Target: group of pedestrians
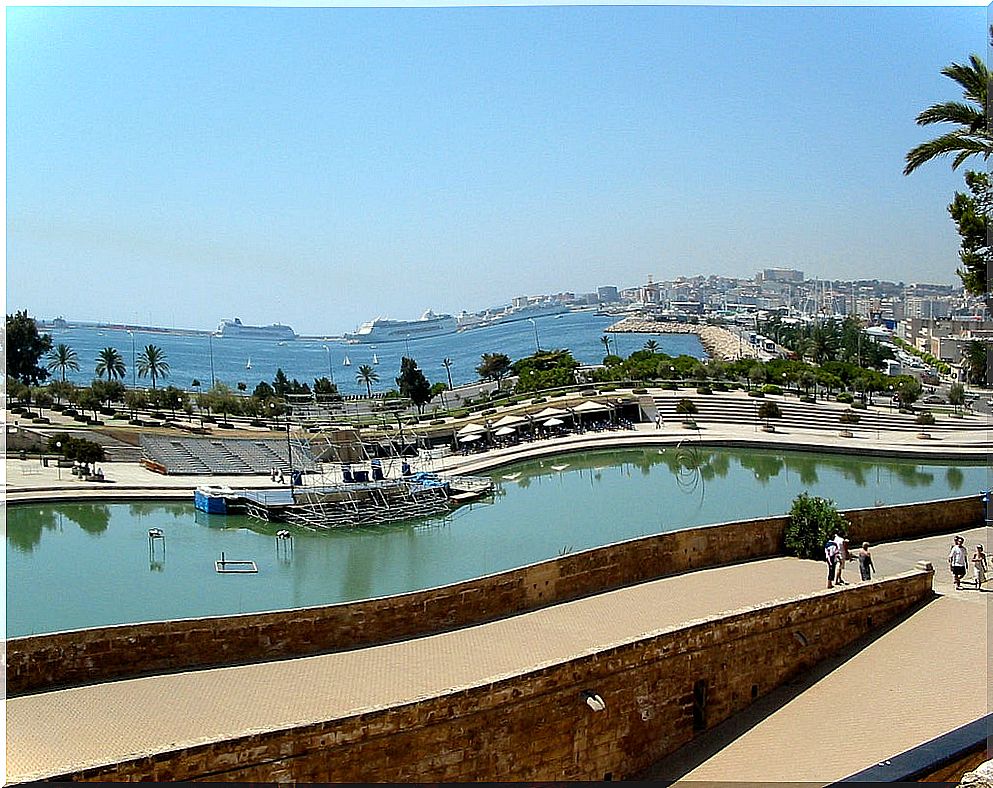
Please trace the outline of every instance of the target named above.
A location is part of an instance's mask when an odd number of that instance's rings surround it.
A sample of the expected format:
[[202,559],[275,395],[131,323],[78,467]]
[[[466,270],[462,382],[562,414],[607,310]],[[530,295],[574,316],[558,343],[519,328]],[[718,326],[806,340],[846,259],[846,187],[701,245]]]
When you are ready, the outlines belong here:
[[837,585],[848,585],[847,581],[843,579],[843,570],[848,562],[857,560],[859,565],[860,577],[863,582],[870,580],[875,570],[872,559],[869,542],[863,542],[857,554],[852,555],[849,548],[849,540],[836,532],[834,537],[825,544],[825,558],[828,564],[828,572],[827,587],[831,588]]
[[[948,557],[948,563],[954,582],[955,589],[960,591],[962,581],[966,574],[969,560],[963,537],[955,535]],[[974,587],[978,590],[982,590],[982,585],[987,581],[988,559],[981,544],[977,544],[972,557]]]

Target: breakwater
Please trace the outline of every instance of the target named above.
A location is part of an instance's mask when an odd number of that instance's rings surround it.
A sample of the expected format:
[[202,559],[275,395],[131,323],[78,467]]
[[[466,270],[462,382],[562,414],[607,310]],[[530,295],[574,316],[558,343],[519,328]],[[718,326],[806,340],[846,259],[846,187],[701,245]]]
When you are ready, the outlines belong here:
[[725,328],[717,326],[683,323],[661,322],[640,317],[628,317],[608,327],[605,331],[615,333],[682,334],[693,334],[698,336],[704,349],[710,357],[730,361],[742,358],[760,358],[756,348],[741,339],[739,335]]

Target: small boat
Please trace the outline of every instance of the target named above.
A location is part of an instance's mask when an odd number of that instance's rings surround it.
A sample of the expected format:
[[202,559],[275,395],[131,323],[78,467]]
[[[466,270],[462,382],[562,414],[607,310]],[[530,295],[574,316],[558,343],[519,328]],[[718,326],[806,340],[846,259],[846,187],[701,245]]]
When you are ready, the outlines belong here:
[[516,472],[508,475],[503,475],[502,478],[506,480],[513,481],[517,479],[517,478],[521,476],[521,472]]
[[245,368],[250,370],[252,367],[250,356],[247,360]]
[[566,469],[571,466],[568,464],[553,465],[555,464],[551,465],[552,469],[560,472]]
[[372,360],[372,361],[374,365],[378,365],[379,363],[378,355],[374,353]]
[[346,367],[351,365],[351,362],[347,355],[345,355],[343,361],[343,366],[347,366]]

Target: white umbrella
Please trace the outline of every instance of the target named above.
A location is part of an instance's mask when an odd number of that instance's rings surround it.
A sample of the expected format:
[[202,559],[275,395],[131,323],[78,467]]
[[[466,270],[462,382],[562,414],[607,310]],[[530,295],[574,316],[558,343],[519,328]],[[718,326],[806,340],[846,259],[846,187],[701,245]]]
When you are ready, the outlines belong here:
[[568,413],[565,410],[548,407],[538,413],[533,414],[533,418],[539,420],[547,418],[565,415]]
[[554,427],[563,425],[565,423],[561,419],[553,417],[548,419],[543,424],[548,427]]
[[471,433],[473,434],[468,434],[461,437],[459,439],[460,442],[469,442],[478,440],[483,436],[478,433]]
[[514,434],[516,431],[515,427],[505,426],[500,428],[495,431],[495,435],[500,436],[506,436]]
[[574,412],[584,413],[610,410],[608,406],[598,402],[587,400],[578,405],[573,408]]
[[498,428],[508,427],[520,424],[525,420],[519,416],[507,415],[494,422],[493,427]]
[[487,428],[483,425],[476,423],[469,423],[456,433],[459,436],[465,436],[485,432]]

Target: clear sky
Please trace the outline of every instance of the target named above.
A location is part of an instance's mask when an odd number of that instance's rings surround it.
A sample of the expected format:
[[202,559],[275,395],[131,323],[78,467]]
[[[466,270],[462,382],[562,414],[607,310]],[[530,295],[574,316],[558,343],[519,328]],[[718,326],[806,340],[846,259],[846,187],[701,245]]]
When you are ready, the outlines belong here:
[[986,50],[984,7],[880,8],[844,7],[569,6],[405,9],[11,7],[6,10],[7,312],[26,307],[35,316],[208,328],[235,314],[248,323],[286,322],[302,333],[341,333],[372,317],[414,318],[427,308],[452,312],[501,304],[516,295],[596,289],[699,273],[749,277],[765,266],[797,267],[815,276],[956,283],[957,236],[945,208],[963,180],[943,162],[903,177],[904,152],[938,132],[915,126],[914,116],[930,103],[961,97],[940,68]]

